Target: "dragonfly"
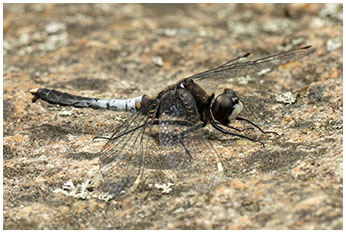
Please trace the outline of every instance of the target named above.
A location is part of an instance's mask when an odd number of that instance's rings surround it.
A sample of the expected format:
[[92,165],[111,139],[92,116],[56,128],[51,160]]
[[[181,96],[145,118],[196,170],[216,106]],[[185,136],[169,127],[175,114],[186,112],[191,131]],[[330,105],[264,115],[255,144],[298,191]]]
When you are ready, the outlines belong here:
[[131,112],[131,116],[108,137],[103,136],[95,137],[107,140],[100,154],[99,165],[104,181],[103,187],[115,199],[121,199],[136,190],[144,182],[182,182],[189,179],[191,187],[207,188],[209,184],[215,184],[224,171],[223,158],[208,138],[205,126],[210,125],[214,129],[223,134],[246,139],[265,146],[263,142],[244,133],[248,128],[239,129],[230,124],[235,121],[240,121],[249,125],[251,129],[256,129],[265,134],[278,134],[272,131],[266,131],[252,121],[240,115],[245,105],[233,89],[226,89],[220,95],[208,94],[197,82],[204,80],[215,80],[222,81],[238,76],[242,76],[277,67],[302,58],[316,51],[312,46],[307,46],[296,49],[268,56],[255,60],[249,60],[250,52],[229,61],[216,68],[201,72],[185,78],[159,92],[156,96],[150,96],[144,95],[133,98],[123,99],[104,99],[84,97],[45,88],[31,89],[33,103],[40,99],[49,103],[80,108],[87,108]]

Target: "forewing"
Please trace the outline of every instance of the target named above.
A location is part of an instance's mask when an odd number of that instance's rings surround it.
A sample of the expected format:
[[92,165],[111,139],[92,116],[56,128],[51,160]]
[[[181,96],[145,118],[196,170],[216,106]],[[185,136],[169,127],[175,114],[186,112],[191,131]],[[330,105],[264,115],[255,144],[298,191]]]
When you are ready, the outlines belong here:
[[279,66],[302,58],[314,52],[316,50],[310,46],[305,47],[290,51],[273,55],[253,61],[237,62],[232,62],[229,64],[223,65],[215,69],[213,69],[193,75],[187,78],[198,81],[211,78],[216,79],[227,79],[232,78],[238,76],[243,76],[249,74],[255,73],[265,69],[274,68]]

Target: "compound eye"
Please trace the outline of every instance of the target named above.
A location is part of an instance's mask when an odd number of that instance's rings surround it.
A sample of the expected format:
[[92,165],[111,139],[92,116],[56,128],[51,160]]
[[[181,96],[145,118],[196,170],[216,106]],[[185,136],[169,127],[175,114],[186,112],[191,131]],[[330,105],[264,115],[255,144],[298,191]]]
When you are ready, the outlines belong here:
[[212,112],[214,119],[225,125],[229,124],[230,121],[236,118],[243,109],[243,105],[241,101],[239,99],[234,91],[230,89],[225,89],[223,93],[218,96],[217,97],[214,101],[212,105]]

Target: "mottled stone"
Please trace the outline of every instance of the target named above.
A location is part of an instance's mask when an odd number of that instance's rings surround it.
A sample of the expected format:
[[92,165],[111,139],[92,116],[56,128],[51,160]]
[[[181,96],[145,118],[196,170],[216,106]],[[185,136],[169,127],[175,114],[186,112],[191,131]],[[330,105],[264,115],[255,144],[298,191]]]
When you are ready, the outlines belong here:
[[[3,229],[343,229],[343,163],[342,136],[343,126],[342,109],[343,105],[342,4],[4,4],[4,17],[3,138]],[[310,44],[316,48],[316,52],[302,60],[294,62],[265,73],[205,85],[206,90],[219,93],[226,87],[234,89],[245,104],[244,116],[256,122],[264,128],[278,132],[281,137],[261,136],[256,130],[248,134],[260,136],[266,146],[209,131],[211,140],[225,161],[222,181],[206,193],[196,189],[179,189],[177,185],[159,182],[132,194],[120,202],[111,201],[97,187],[103,181],[98,172],[99,153],[105,141],[92,141],[95,136],[110,134],[129,117],[129,113],[122,113],[53,106],[41,101],[31,103],[30,89],[42,87],[53,88],[73,94],[103,98],[129,98],[143,94],[154,95],[167,86],[189,75],[217,66],[239,55],[252,52],[254,58]],[[295,99],[279,99],[289,92]],[[202,183],[196,178],[196,187]]]

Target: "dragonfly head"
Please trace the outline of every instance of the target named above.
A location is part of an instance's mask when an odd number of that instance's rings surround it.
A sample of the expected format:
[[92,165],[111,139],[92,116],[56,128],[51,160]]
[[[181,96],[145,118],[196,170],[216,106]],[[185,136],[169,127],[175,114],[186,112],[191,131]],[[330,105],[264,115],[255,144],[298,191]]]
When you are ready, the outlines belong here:
[[216,97],[212,104],[212,112],[214,119],[225,125],[229,124],[231,120],[235,119],[243,109],[243,104],[239,99],[234,91],[230,89],[225,89],[224,92]]

